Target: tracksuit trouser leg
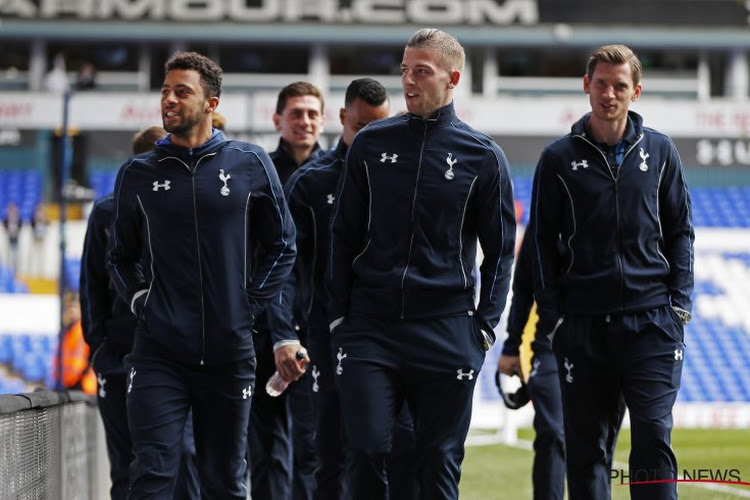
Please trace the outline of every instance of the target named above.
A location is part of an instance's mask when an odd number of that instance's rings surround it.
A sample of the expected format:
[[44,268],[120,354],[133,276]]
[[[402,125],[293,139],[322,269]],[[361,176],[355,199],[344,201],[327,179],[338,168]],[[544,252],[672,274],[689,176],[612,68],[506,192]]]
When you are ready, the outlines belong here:
[[97,374],[98,385],[97,400],[99,411],[103,424],[110,467],[110,476],[111,482],[110,495],[112,500],[124,500],[127,495],[129,480],[129,467],[133,458],[132,451],[132,443],[127,420],[126,393],[126,372],[118,373]]
[[628,474],[632,499],[676,499],[676,483],[657,481],[676,479],[677,465],[671,446],[672,410],[680,384],[685,349],[682,323],[668,305],[643,312],[606,316],[584,316],[566,315],[553,340],[553,350],[556,356],[563,399],[569,495],[571,500],[608,498],[610,490],[611,442],[615,426],[621,417],[623,397],[630,413],[631,429],[631,449]]
[[557,362],[548,346],[546,350],[539,348],[534,351],[528,385],[529,395],[534,407],[534,415],[533,426],[535,431],[533,468],[532,469],[533,493],[535,500],[560,500],[564,499],[566,466],[565,462],[565,445],[562,402],[557,370]]
[[248,451],[250,467],[250,478],[252,499],[275,499],[286,500],[291,498],[293,458],[292,447],[292,423],[288,389],[276,397],[269,396],[265,390],[265,384],[276,370],[270,333],[260,331],[254,337],[258,362],[255,388],[248,431]]
[[214,366],[187,366],[158,357],[135,352],[124,359],[129,376],[127,388],[128,420],[132,438],[135,458],[131,465],[129,499],[171,500],[173,481],[177,473],[184,435],[185,420],[192,406],[197,462],[203,499],[230,499],[245,500],[247,496],[246,480],[247,464],[245,460],[248,422],[255,371],[255,358]]
[[419,499],[457,499],[461,464],[464,454],[464,442],[470,423],[473,391],[484,357],[478,325],[471,315],[419,320],[394,320],[366,317],[349,317],[334,330],[332,340],[336,361],[336,383],[340,399],[347,440],[347,484],[350,497],[358,500],[375,499],[388,500],[389,491],[385,463],[391,451],[394,421],[405,399],[414,417],[416,468]]

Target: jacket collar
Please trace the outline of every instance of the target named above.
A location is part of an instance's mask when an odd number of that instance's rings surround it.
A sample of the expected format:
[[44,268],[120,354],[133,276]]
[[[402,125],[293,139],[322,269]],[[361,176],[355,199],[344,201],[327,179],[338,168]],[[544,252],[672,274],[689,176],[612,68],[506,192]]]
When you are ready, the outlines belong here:
[[[634,144],[643,133],[643,117],[634,111],[628,111],[628,118],[625,132],[621,140],[627,144]],[[586,126],[590,118],[591,114],[590,112],[585,114],[582,118],[572,125],[571,130],[571,134],[585,137],[594,143],[594,138],[588,134]]]
[[409,113],[410,120],[417,120],[421,122],[427,122],[434,123],[438,125],[448,124],[453,122],[457,119],[453,102],[452,100],[449,104],[435,111],[429,118],[425,118]]
[[201,145],[195,148],[188,148],[176,145],[172,141],[172,134],[168,134],[167,137],[156,142],[158,151],[166,155],[186,159],[203,156],[216,150],[227,142],[225,135],[217,129],[213,129],[212,137]]

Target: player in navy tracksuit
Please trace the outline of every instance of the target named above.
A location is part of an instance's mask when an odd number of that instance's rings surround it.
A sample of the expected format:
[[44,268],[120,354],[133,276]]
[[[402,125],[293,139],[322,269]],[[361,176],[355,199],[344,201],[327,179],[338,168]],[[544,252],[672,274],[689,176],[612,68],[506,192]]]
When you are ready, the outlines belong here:
[[[370,78],[361,78],[351,82],[346,91],[344,107],[340,109],[339,115],[343,128],[342,136],[335,148],[313,160],[293,174],[285,186],[285,191],[297,231],[297,244],[298,254],[293,273],[296,286],[294,316],[308,334],[307,344],[310,350],[313,384],[312,388],[316,407],[316,444],[320,465],[315,474],[315,499],[328,500],[348,498],[343,480],[344,456],[339,402],[334,383],[334,357],[331,350],[331,340],[325,310],[328,295],[324,283],[329,241],[328,230],[335,192],[348,147],[357,132],[370,122],[388,117],[389,103],[386,89],[378,82]],[[396,423],[394,447],[401,460],[388,462],[395,465],[388,472],[392,500],[413,498],[414,483],[411,465],[413,461],[413,426],[408,409],[405,404]]]
[[[544,149],[537,166],[532,196],[532,222],[537,260],[535,294],[540,311],[540,329],[550,336],[557,360],[563,399],[570,499],[608,497],[610,472],[607,468],[605,443],[622,396],[630,413],[632,443],[629,472],[632,498],[676,498],[677,463],[671,447],[672,410],[679,388],[685,351],[684,326],[690,317],[693,282],[693,231],[690,199],[678,152],[669,137],[643,125],[642,117],[628,108],[640,95],[641,64],[629,48],[618,45],[601,47],[592,53],[583,84],[593,110],[573,125],[570,133]],[[631,483],[663,480],[649,485]]]
[[[254,334],[257,350],[257,390],[253,402],[249,434],[252,494],[254,498],[308,500],[312,497],[314,486],[314,473],[318,463],[314,443],[314,421],[311,377],[306,374],[304,368],[309,359],[297,360],[296,355],[306,343],[306,333],[293,323],[290,299],[282,293],[258,319]],[[317,141],[323,125],[323,96],[318,88],[307,82],[295,82],[282,88],[277,99],[276,111],[273,117],[274,123],[281,135],[278,146],[270,155],[283,185],[295,170],[320,154],[321,149]],[[277,369],[286,379],[295,381],[278,397],[269,397],[264,388],[267,381]]]
[[252,334],[254,319],[278,293],[291,268],[296,254],[294,228],[275,169],[263,148],[243,142],[230,141],[211,127],[212,111],[218,106],[221,87],[221,69],[205,57],[193,52],[176,54],[167,61],[161,100],[163,126],[171,134],[150,153],[134,156],[120,168],[115,185],[115,212],[110,241],[109,266],[117,290],[139,319],[132,353],[125,358],[128,373],[127,406],[135,457],[131,470],[130,498],[168,498],[169,486],[177,468],[177,451],[187,413],[192,407],[198,467],[203,498],[247,498],[246,466],[247,427],[256,372]]
[[[407,44],[401,66],[404,95],[409,113],[371,124],[357,134],[350,147],[334,203],[327,282],[330,287],[329,313],[335,357],[336,380],[347,437],[347,479],[351,499],[388,498],[385,468],[396,413],[405,399],[414,417],[416,473],[420,499],[457,499],[464,442],[470,423],[473,390],[487,350],[494,341],[493,327],[498,323],[508,291],[515,239],[515,221],[512,189],[505,154],[489,137],[472,129],[457,118],[452,102],[452,91],[459,80],[464,61],[464,50],[452,36],[439,30],[423,29],[414,34]],[[474,303],[477,239],[485,256],[480,268],[482,286],[478,306]]]
[[[106,267],[106,254],[114,206],[114,197],[110,194],[96,201],[91,209],[83,248],[80,284],[81,319],[84,338],[89,346],[92,365],[97,376],[97,401],[105,432],[110,469],[111,486],[110,493],[113,500],[125,499],[128,488],[128,469],[132,459],[132,443],[127,423],[126,396],[126,373],[122,358],[131,351],[137,320],[115,290]],[[195,450],[191,423],[187,422],[180,461],[180,473],[175,479],[174,499],[198,499],[200,494],[198,478],[195,462]],[[160,127],[149,127],[136,135],[133,141],[133,153],[137,154],[152,150],[156,141],[168,134]]]

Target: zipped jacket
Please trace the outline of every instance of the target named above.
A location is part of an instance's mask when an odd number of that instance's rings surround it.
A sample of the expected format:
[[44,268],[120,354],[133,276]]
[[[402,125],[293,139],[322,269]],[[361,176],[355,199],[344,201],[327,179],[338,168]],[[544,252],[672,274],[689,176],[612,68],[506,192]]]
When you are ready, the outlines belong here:
[[372,123],[357,133],[350,147],[335,198],[331,226],[331,244],[327,277],[330,289],[329,321],[334,324],[348,314],[375,315],[379,317],[413,319],[475,313],[476,261],[478,240],[484,255],[480,269],[481,285],[476,315],[491,328],[498,323],[507,295],[513,258],[516,228],[512,188],[505,154],[490,137],[476,131],[457,119],[452,102],[425,119],[409,113]]
[[[275,168],[266,152],[258,146],[238,141],[228,141],[221,132],[214,130],[212,138],[198,148],[182,148],[171,143],[171,136],[157,143],[155,150],[133,157],[119,169],[115,186],[115,209],[108,265],[119,293],[142,322],[136,334],[136,351],[140,343],[165,356],[181,362],[207,365],[231,362],[253,356],[252,328],[255,318],[278,293],[293,264],[296,252],[294,227]],[[143,273],[136,265],[143,260]]]
[[532,197],[532,212],[537,260],[535,273],[537,300],[542,320],[550,320],[543,327],[547,334],[554,330],[552,323],[565,314],[602,315],[642,311],[665,305],[671,305],[689,313],[692,309],[694,232],[691,221],[691,202],[679,154],[668,136],[643,126],[642,116],[630,111],[625,136],[626,150],[618,168],[611,168],[602,152],[585,130],[590,113],[573,125],[570,133],[544,149],[536,169]]
[[294,173],[285,186],[285,192],[297,231],[297,247],[298,253],[293,272],[295,288],[294,295],[294,320],[305,330],[312,314],[324,322],[326,317],[325,306],[328,301],[328,293],[325,284],[325,272],[328,253],[329,237],[329,225],[338,182],[347,150],[347,145],[340,139],[335,148],[319,156]]
[[114,197],[110,194],[96,201],[93,206],[88,221],[81,262],[80,283],[79,290],[83,336],[90,349],[90,357],[96,357],[95,370],[100,374],[124,373],[123,358],[132,348],[137,321],[126,303],[119,297],[107,270],[107,249],[114,206]]

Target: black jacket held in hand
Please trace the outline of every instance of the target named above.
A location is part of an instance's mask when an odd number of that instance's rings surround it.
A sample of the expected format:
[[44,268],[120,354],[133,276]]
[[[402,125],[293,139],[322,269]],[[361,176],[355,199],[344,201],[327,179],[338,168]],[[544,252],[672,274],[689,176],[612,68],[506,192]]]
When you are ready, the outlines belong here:
[[[136,346],[141,342],[152,345],[165,356],[184,363],[205,364],[225,363],[253,356],[252,326],[255,318],[278,293],[293,264],[296,252],[294,227],[275,168],[266,152],[257,145],[228,140],[216,129],[211,139],[197,149],[174,146],[168,138],[158,143],[154,151],[133,157],[119,169],[115,186],[115,210],[109,255],[109,266],[119,292],[134,312],[142,307],[142,323],[136,334]],[[138,272],[137,265],[143,261],[143,273]]]

